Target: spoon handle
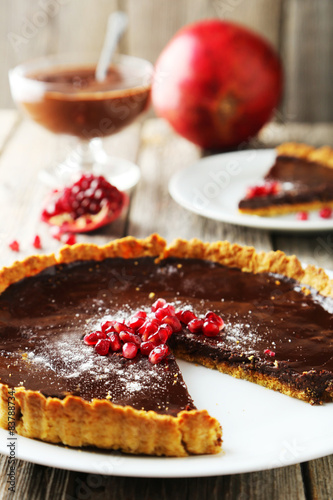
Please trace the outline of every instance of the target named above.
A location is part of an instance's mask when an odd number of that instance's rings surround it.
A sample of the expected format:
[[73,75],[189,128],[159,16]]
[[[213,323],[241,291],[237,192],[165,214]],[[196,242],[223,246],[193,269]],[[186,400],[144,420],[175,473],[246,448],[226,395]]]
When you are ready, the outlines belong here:
[[127,14],[121,11],[117,11],[110,14],[108,21],[107,30],[103,46],[98,63],[96,68],[95,77],[97,81],[102,81],[106,78],[107,71],[117,46],[120,38],[127,26],[128,22],[128,18]]

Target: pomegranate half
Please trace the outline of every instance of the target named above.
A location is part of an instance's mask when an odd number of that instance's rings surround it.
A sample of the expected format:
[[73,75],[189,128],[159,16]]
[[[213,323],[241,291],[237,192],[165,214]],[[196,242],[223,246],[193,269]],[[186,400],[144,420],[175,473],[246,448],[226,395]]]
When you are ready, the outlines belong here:
[[156,63],[152,89],[152,100],[156,113],[167,120],[176,132],[201,147],[208,148],[230,149],[240,144],[256,134],[270,118],[281,97],[283,80],[281,63],[274,49],[263,39],[247,29],[229,22],[214,19],[202,21],[185,27],[176,34],[161,53]]

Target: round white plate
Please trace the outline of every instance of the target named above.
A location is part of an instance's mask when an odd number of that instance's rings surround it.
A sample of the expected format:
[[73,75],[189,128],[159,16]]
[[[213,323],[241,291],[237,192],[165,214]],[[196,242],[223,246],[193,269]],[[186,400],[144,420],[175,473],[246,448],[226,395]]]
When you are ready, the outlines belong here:
[[289,397],[243,380],[239,380],[213,370],[179,360],[179,365],[189,390],[198,408],[205,408],[221,422],[223,430],[223,451],[217,455],[195,456],[179,458],[132,456],[110,451],[69,449],[63,446],[49,444],[16,435],[14,440],[5,429],[0,429],[0,453],[8,455],[12,444],[16,458],[48,466],[96,474],[141,477],[199,477],[251,472],[290,465],[322,457],[333,453],[333,403],[316,406]]
[[238,203],[244,197],[247,187],[261,183],[265,174],[275,161],[275,149],[266,150],[249,150],[220,154],[201,159],[194,164],[176,173],[171,179],[169,185],[169,192],[176,202],[188,210],[211,219],[243,226],[272,230],[287,231],[324,231],[333,229],[333,218],[327,219],[320,218],[317,212],[310,212],[308,221],[298,221],[295,214],[286,215],[277,217],[263,217],[239,214],[238,209]]

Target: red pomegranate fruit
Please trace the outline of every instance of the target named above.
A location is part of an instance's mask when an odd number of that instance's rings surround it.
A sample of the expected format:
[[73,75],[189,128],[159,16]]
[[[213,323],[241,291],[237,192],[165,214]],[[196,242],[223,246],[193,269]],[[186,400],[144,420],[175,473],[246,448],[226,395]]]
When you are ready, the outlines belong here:
[[261,37],[245,28],[229,22],[214,19],[198,22],[183,28],[174,36],[162,52],[156,62],[152,90],[152,100],[156,113],[167,120],[176,132],[201,147],[215,149],[229,149],[239,145],[256,134],[270,118],[281,97],[283,81],[281,62],[274,49]]
[[109,183],[104,177],[91,174],[83,174],[80,179],[70,186],[65,187],[61,190],[54,190],[49,197],[42,212],[41,219],[51,225],[58,226],[61,233],[86,232],[94,230],[113,221],[120,216],[121,212],[128,202],[128,198],[126,194],[120,191],[114,186]]

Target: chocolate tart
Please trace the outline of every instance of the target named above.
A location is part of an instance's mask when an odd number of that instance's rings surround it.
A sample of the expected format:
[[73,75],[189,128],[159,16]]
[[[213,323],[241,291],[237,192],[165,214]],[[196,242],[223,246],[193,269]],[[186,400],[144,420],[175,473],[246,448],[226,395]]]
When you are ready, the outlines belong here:
[[[78,447],[90,445],[133,453],[174,456],[219,452],[221,445],[221,430],[218,422],[204,410],[197,410],[188,392],[174,356],[210,367],[260,384],[311,403],[333,400],[333,284],[322,270],[311,267],[303,269],[296,257],[288,257],[281,252],[256,253],[254,249],[224,242],[203,243],[198,240],[176,240],[170,247],[156,234],[143,241],[129,237],[114,241],[103,247],[85,244],[64,247],[58,256],[34,256],[1,271],[0,278],[0,426],[8,428],[8,395],[14,387],[16,410],[16,432],[24,436]],[[182,309],[191,309],[198,317],[210,309],[221,315],[225,323],[224,329],[214,338],[191,332],[186,325],[168,339],[172,353],[159,364],[153,365],[141,353],[129,361],[114,353],[99,357],[90,346],[84,345],[82,338],[103,316],[120,317],[139,309],[149,310],[157,296]]]
[[241,200],[238,206],[240,213],[263,216],[272,216],[302,211],[316,210],[326,207],[333,207],[333,149],[327,146],[316,149],[305,144],[291,143],[286,143],[278,146],[276,161],[264,177],[265,186],[273,185],[274,189],[265,192],[265,188],[262,193],[250,190],[246,197]]

